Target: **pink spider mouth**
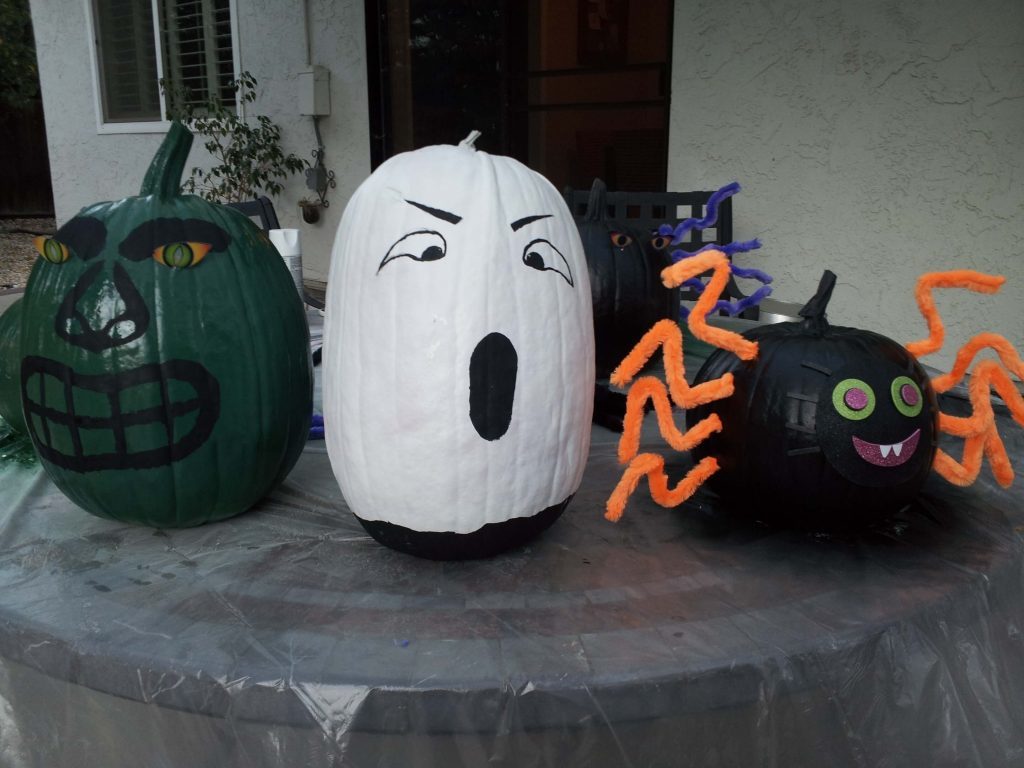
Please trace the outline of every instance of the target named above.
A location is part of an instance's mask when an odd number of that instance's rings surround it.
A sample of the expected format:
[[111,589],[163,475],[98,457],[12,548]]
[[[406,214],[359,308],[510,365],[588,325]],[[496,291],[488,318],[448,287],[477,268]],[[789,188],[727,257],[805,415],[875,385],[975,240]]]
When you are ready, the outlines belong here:
[[913,455],[916,450],[920,436],[920,429],[917,429],[908,437],[901,442],[893,444],[875,444],[860,439],[855,436],[852,438],[855,450],[860,457],[871,464],[884,467],[894,467],[902,465]]

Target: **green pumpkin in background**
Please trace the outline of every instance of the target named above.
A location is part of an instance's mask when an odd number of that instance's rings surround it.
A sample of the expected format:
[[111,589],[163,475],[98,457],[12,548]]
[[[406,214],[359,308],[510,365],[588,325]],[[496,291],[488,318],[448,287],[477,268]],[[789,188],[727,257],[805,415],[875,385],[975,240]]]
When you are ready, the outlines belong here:
[[148,170],[138,197],[90,205],[59,229],[54,237],[36,240],[40,257],[28,281],[22,309],[20,387],[27,430],[50,478],[72,501],[95,515],[160,527],[186,527],[229,517],[245,511],[278,484],[294,465],[308,436],[312,399],[312,372],[304,310],[285,265],[270,241],[248,218],[233,210],[180,192],[180,179],[192,142],[191,132],[175,122]]
[[19,335],[22,304],[20,298],[0,314],[0,416],[15,430],[22,433],[26,432],[21,410]]

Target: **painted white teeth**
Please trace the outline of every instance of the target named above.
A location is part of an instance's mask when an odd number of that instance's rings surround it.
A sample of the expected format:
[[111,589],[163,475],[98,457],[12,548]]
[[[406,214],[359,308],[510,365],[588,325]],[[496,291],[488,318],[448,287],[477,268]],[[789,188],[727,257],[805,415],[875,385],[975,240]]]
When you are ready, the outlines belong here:
[[892,450],[896,457],[899,457],[904,444],[900,443],[892,446]]
[[889,454],[892,447],[891,445],[879,445],[880,449],[882,458],[887,458]]

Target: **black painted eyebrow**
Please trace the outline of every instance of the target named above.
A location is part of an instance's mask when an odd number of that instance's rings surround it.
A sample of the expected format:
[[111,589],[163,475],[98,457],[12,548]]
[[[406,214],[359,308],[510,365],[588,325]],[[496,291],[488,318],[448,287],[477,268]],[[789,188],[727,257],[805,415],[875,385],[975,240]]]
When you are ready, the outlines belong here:
[[524,226],[538,220],[552,217],[552,214],[541,214],[539,215],[534,215],[521,218],[511,223],[511,228],[513,231],[517,231]]
[[448,222],[452,224],[458,224],[462,219],[462,217],[444,210],[435,208],[410,200],[406,199],[405,202],[437,218]]
[[230,236],[222,229],[211,222],[197,219],[157,218],[147,221],[134,229],[119,245],[119,255],[133,261],[142,261],[151,257],[155,248],[177,242],[197,242],[210,244],[213,251],[225,250],[231,242]]
[[76,217],[57,230],[54,239],[67,246],[73,254],[84,260],[91,259],[100,253],[105,245],[107,234],[105,225],[97,219],[90,217]]

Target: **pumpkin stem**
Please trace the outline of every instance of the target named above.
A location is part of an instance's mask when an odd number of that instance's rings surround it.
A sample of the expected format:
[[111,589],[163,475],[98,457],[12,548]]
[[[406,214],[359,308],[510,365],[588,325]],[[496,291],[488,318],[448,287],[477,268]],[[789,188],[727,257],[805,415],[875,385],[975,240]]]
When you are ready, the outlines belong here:
[[607,188],[605,183],[600,179],[595,179],[591,188],[584,219],[589,222],[597,222],[603,220],[607,214],[606,196]]
[[836,283],[836,276],[831,270],[825,270],[822,276],[816,293],[799,311],[799,315],[804,318],[803,325],[809,329],[823,331],[828,328],[826,310]]
[[178,121],[173,121],[167,135],[157,151],[146,173],[140,189],[140,196],[156,195],[163,200],[180,194],[181,178],[193,140],[193,133]]
[[472,130],[468,136],[459,143],[459,147],[475,149],[475,141],[482,135],[480,131],[476,130]]

